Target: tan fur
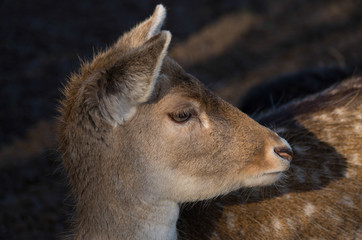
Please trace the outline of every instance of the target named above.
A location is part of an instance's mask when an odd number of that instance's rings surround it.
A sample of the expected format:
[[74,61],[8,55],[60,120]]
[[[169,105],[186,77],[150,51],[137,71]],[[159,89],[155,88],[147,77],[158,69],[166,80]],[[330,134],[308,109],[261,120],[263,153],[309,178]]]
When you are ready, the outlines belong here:
[[[184,72],[182,68],[170,58],[165,56],[172,35],[165,31],[159,32],[165,15],[164,7],[159,5],[152,16],[119,39],[117,43],[104,52],[97,55],[91,63],[85,63],[77,74],[72,75],[64,91],[65,96],[60,109],[58,132],[60,149],[76,203],[74,239],[177,239],[176,224],[179,213],[179,203],[207,199],[244,187],[248,187],[272,184],[289,168],[289,153],[284,151],[277,154],[276,149],[280,148],[289,149],[289,144],[275,133],[259,124],[209,91],[194,77]],[[186,113],[192,116],[184,122],[177,122],[175,116],[181,116]]]
[[190,209],[186,207],[180,217],[179,228],[184,239],[361,239],[362,205],[362,134],[361,130],[362,118],[362,78],[353,78],[323,92],[264,114],[257,118],[261,122],[273,126],[277,132],[288,140],[295,152],[290,170],[284,184],[277,187],[236,191],[223,198],[210,202],[206,205],[201,203]]

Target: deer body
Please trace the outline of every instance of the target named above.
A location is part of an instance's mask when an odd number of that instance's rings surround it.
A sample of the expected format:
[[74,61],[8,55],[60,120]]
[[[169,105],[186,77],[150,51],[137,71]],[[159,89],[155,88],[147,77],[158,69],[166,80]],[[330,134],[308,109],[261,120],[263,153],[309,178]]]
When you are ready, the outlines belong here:
[[355,239],[361,239],[362,235],[361,227],[362,217],[362,112],[362,77],[350,79],[323,92],[289,104],[278,109],[267,112],[257,117],[259,122],[272,125],[275,131],[287,139],[294,149],[293,161],[284,183],[277,188],[254,189],[248,192],[236,191],[220,199],[204,204],[199,204],[192,208],[184,210],[180,217],[179,228],[185,239]]

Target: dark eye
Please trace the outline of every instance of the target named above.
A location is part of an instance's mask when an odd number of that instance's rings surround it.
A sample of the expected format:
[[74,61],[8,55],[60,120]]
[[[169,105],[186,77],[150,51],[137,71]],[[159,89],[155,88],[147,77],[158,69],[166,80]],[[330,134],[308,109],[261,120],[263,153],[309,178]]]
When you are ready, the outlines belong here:
[[187,121],[188,120],[189,120],[192,115],[192,113],[188,111],[180,111],[182,112],[171,113],[170,115],[171,119],[178,123],[182,123]]

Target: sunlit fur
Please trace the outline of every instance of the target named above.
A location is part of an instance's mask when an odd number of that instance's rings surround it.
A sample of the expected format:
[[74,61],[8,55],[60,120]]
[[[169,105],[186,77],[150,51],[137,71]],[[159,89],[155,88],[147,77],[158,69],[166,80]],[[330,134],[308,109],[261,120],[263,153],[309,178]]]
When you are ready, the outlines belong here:
[[239,190],[218,199],[208,202],[206,208],[203,203],[194,204],[192,208],[184,208],[181,214],[178,227],[183,239],[318,239],[362,239],[361,227],[362,219],[362,135],[360,130],[362,119],[362,77],[356,77],[345,81],[325,91],[259,115],[256,119],[264,124],[271,126],[293,146],[294,155],[290,171],[286,172],[284,180],[274,186],[259,188]]
[[[274,132],[262,126],[208,90],[194,77],[188,74],[175,62],[166,56],[171,37],[168,31],[159,31],[166,13],[164,7],[159,5],[152,16],[121,37],[117,42],[106,51],[95,56],[92,62],[84,63],[78,73],[72,75],[65,88],[60,113],[58,129],[59,147],[76,203],[76,215],[74,225],[74,239],[177,239],[176,223],[179,215],[179,203],[212,198],[240,188],[271,184],[278,180],[282,172],[288,170],[290,162],[273,151],[278,147],[290,146]],[[179,111],[189,111],[192,115],[187,121],[180,123],[173,120],[170,116]]]

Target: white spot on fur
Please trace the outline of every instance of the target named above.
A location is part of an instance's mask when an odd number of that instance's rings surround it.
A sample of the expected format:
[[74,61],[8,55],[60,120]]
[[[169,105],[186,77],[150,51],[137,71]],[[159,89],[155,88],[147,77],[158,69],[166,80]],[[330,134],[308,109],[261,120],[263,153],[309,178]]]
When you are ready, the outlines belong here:
[[315,211],[315,206],[313,204],[309,203],[307,203],[304,208],[303,210],[306,216],[311,217]]
[[357,114],[356,117],[357,115],[357,119],[362,119],[362,114]]
[[349,207],[355,207],[355,206],[352,199],[347,195],[344,195],[342,199],[344,205],[345,205]]
[[289,219],[286,219],[287,224],[290,228],[294,229],[295,225],[294,221],[293,220],[288,218]]
[[267,226],[263,225],[262,227],[262,231],[265,233],[269,233],[270,231],[270,230]]
[[282,225],[278,218],[273,219],[273,223],[272,221],[273,227],[277,230],[281,230],[282,229]]
[[349,158],[349,161],[347,161],[351,164],[355,165],[360,166],[362,165],[360,157],[360,155],[356,153],[355,154],[351,154]]
[[356,132],[354,133],[361,134],[362,130],[362,124],[358,123],[357,122],[354,126],[354,130]]
[[357,175],[356,171],[354,170],[356,169],[349,168],[346,173],[345,176],[347,178],[355,178]]
[[330,218],[330,221],[335,222],[343,222],[343,219],[338,216],[335,211],[332,210],[334,209],[329,208],[328,207],[327,212]]
[[336,109],[332,112],[340,116],[345,114],[345,111],[343,109],[339,108]]
[[323,113],[325,114],[317,115],[316,115],[312,117],[314,121],[315,120],[324,121],[329,121],[330,119],[330,118],[327,114]]
[[290,199],[291,197],[290,193],[289,195],[290,190],[288,188],[284,188],[286,189],[281,192],[285,195],[282,196],[286,199]]
[[234,223],[234,216],[231,212],[227,212],[226,216],[226,220],[227,226],[229,229],[229,230],[233,230],[235,226]]

